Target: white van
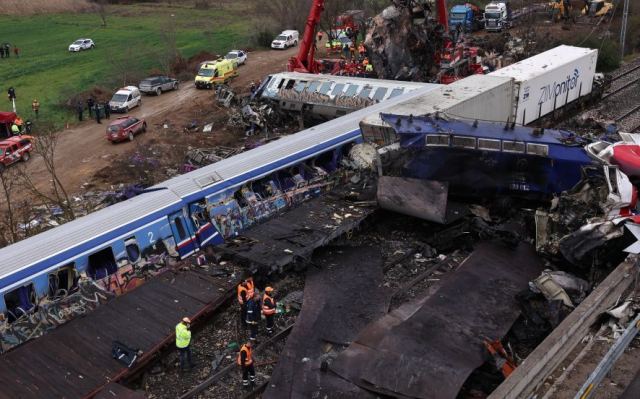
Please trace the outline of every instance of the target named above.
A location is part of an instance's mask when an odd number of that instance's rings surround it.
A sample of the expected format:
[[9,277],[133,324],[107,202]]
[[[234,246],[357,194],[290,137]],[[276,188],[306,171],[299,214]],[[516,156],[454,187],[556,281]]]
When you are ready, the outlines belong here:
[[135,86],[126,86],[126,87],[119,89],[113,96],[109,103],[110,109],[114,112],[122,112],[126,113],[132,108],[141,105],[141,95],[139,89]]
[[271,48],[276,49],[285,49],[290,47],[297,46],[299,38],[299,32],[296,30],[285,30],[274,39],[271,44]]

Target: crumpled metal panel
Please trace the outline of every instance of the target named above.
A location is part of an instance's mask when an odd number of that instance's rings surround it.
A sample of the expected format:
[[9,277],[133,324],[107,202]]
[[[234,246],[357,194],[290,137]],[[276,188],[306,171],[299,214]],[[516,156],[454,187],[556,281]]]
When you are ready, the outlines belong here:
[[333,346],[329,342],[347,344],[351,342],[362,328],[385,313],[388,307],[388,296],[383,286],[382,259],[379,249],[372,247],[329,247],[322,250],[312,261],[322,269],[312,268],[308,271],[305,285],[303,306],[301,312],[281,354],[263,398],[270,399],[324,397],[326,393],[331,398],[369,397],[369,393],[330,372],[320,371],[321,361],[331,359],[327,350]]
[[448,183],[435,181],[400,177],[382,176],[378,179],[377,194],[378,203],[381,208],[427,220],[443,224],[447,222],[447,209]]
[[530,245],[522,244],[513,249],[494,243],[485,242],[480,245],[443,284],[435,294],[426,299],[422,305],[414,311],[405,309],[401,312],[395,312],[394,318],[387,316],[365,327],[353,344],[336,358],[330,367],[335,373],[364,388],[387,395],[403,398],[445,399],[455,398],[470,373],[484,362],[485,350],[483,344],[483,337],[494,339],[503,337],[515,321],[520,313],[515,297],[518,292],[527,288],[528,281],[539,274],[543,266]]

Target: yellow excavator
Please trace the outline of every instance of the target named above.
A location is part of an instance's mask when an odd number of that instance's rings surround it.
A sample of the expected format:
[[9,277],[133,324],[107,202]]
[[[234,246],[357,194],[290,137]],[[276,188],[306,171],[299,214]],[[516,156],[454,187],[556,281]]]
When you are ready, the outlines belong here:
[[585,2],[585,5],[582,10],[582,15],[587,15],[590,17],[601,17],[607,15],[611,15],[613,11],[613,3],[609,1],[603,0],[589,0]]

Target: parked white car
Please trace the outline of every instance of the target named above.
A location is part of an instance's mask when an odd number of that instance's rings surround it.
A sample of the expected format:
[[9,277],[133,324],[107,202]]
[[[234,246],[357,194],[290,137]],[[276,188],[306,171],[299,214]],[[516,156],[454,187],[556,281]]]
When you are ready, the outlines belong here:
[[247,57],[247,53],[241,50],[232,50],[226,54],[224,58],[233,61],[235,61],[238,66],[243,65],[246,63]]
[[88,39],[84,38],[86,39],[79,39],[74,42],[69,46],[68,50],[71,52],[79,52],[79,51],[91,49],[95,47],[95,44],[92,39]]
[[141,105],[141,94],[139,90],[136,86],[126,86],[126,87],[119,89],[113,96],[109,103],[110,111],[117,112],[121,112],[126,113],[132,108]]
[[276,49],[285,49],[290,47],[297,46],[299,37],[299,32],[296,30],[285,30],[273,40],[271,44],[271,48]]

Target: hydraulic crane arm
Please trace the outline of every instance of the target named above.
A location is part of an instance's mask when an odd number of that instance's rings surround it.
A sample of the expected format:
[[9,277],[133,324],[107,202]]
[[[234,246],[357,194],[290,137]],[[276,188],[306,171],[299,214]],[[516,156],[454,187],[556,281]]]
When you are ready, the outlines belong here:
[[297,56],[290,59],[288,65],[288,70],[291,71],[313,73],[318,73],[318,64],[315,58],[315,44],[314,46],[316,28],[320,21],[321,15],[324,9],[324,0],[313,0],[309,15],[306,24],[302,42],[301,42]]
[[447,9],[446,0],[436,0],[436,6],[438,19],[438,23],[443,26],[444,30],[444,32],[448,32],[448,14]]

